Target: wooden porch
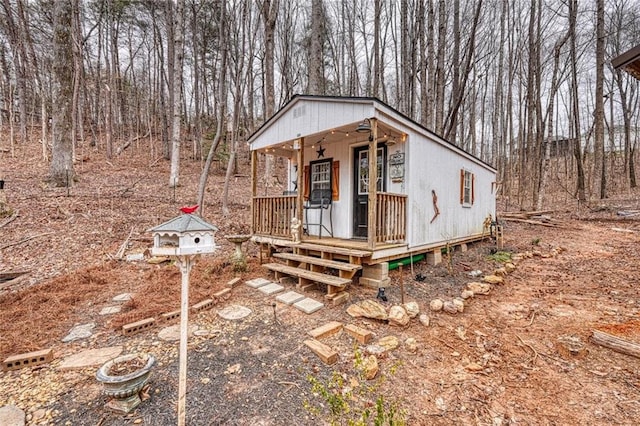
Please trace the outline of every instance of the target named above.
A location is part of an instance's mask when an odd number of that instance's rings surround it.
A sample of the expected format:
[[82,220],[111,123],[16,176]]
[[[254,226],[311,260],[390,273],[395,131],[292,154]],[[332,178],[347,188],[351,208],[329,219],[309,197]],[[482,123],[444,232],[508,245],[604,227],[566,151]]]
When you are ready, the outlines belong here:
[[[312,241],[320,243],[327,237],[320,238],[307,235],[302,231],[305,229],[304,216],[300,214],[298,206],[302,204],[296,195],[284,195],[282,196],[259,196],[253,197],[252,214],[252,234],[258,236],[272,237],[294,241],[294,236],[292,232],[292,218],[299,218],[302,225],[297,231],[299,241]],[[407,199],[406,195],[379,192],[375,194],[375,208],[370,216],[374,219],[372,229],[376,235],[366,240],[348,240],[331,238],[332,244],[345,245],[349,247],[373,250],[389,244],[401,244],[405,242],[406,236],[406,209]]]

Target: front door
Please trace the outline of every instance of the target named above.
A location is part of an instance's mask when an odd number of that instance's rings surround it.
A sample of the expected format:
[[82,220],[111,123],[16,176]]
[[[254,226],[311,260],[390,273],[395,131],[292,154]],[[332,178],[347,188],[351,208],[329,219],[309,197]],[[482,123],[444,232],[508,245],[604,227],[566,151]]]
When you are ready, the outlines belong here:
[[[368,199],[369,177],[369,170],[368,145],[354,148],[354,223],[354,238],[368,238]],[[377,191],[384,192],[386,146],[378,146],[377,153]]]

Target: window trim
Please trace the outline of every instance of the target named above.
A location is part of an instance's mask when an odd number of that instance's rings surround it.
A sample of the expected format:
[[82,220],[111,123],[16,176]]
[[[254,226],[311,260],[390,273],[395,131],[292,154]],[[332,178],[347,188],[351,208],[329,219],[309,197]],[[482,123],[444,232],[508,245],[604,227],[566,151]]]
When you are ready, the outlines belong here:
[[[311,194],[315,189],[332,191],[333,187],[333,159],[331,158],[326,159],[322,159],[314,160],[309,163],[309,194]],[[327,170],[325,171],[328,175],[328,180],[318,181],[314,181],[314,166],[317,166],[321,164],[327,164],[328,166]],[[313,205],[317,205],[321,204],[321,200],[312,200],[309,197],[309,204]],[[325,187],[316,188],[315,185],[318,184],[326,184]]]
[[470,207],[474,204],[475,200],[475,174],[471,171],[464,169],[460,169],[460,204],[464,207]]

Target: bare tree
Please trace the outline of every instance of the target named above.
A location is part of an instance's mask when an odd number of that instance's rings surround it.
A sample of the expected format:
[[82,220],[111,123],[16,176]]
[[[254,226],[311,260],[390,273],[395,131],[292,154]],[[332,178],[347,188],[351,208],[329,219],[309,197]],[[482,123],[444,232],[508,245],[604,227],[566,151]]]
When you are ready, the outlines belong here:
[[56,107],[53,112],[53,125],[52,132],[53,140],[52,155],[49,173],[49,182],[56,186],[69,186],[74,179],[72,130],[73,108],[72,104],[73,96],[74,59],[73,54],[73,13],[74,9],[72,0],[61,0],[54,3],[53,14],[54,25],[53,48],[55,60],[53,67],[53,96]]
[[184,0],[177,0],[176,4],[174,32],[174,37],[173,41],[175,58],[173,76],[173,83],[174,97],[172,107],[172,123],[171,144],[172,148],[171,155],[171,167],[169,181],[169,187],[178,187],[180,162],[181,128],[182,96],[183,61],[184,55],[183,47],[184,41]]
[[594,122],[595,130],[594,155],[594,185],[595,193],[601,199],[606,198],[606,171],[604,149],[604,95],[603,91],[604,79],[604,55],[605,39],[604,16],[604,0],[597,0],[596,5],[596,77],[595,100]]

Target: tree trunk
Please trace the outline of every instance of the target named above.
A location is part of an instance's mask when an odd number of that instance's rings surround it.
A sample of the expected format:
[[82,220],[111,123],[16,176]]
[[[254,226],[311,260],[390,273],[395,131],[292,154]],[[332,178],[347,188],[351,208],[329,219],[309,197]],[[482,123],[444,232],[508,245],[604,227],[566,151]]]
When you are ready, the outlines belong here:
[[594,193],[601,199],[606,198],[606,171],[604,149],[604,100],[603,96],[604,72],[604,53],[605,41],[604,18],[604,0],[597,0],[596,13],[596,84],[594,122],[595,129],[594,154]]
[[169,187],[173,188],[179,185],[179,174],[180,160],[182,96],[183,57],[184,17],[184,0],[177,0],[174,18],[174,40],[173,38],[175,60],[174,61],[173,86],[174,94],[172,109],[172,125],[171,144],[172,148],[171,155],[171,163],[169,183]]
[[53,96],[55,107],[53,113],[53,126],[52,130],[53,140],[52,157],[50,165],[49,181],[56,186],[70,186],[74,177],[73,161],[72,124],[73,117],[72,110],[74,65],[73,48],[73,7],[72,0],[59,0],[54,3],[53,10],[54,27],[53,40],[53,51],[55,60],[53,64]]

